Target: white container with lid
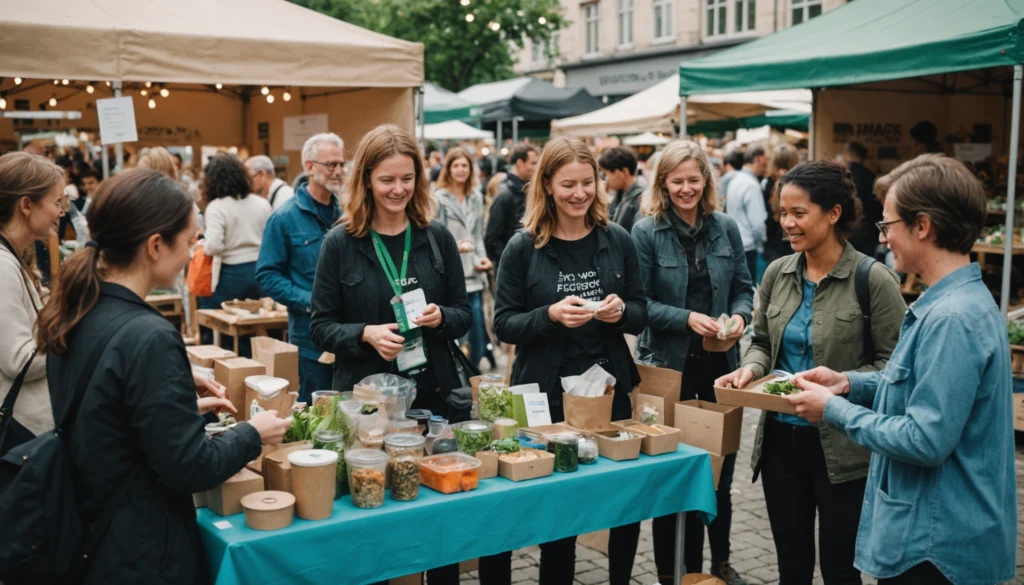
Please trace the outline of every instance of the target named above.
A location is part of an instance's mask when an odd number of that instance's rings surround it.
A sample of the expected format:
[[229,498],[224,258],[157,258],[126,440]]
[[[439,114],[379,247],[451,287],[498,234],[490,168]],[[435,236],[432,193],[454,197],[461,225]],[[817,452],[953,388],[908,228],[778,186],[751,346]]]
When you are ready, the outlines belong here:
[[264,375],[257,375],[244,378],[246,387],[251,389],[259,395],[260,399],[265,400],[270,400],[276,397],[289,386],[288,380]]
[[347,467],[349,487],[353,504],[360,508],[376,508],[383,505],[386,486],[386,470],[390,455],[382,451],[374,449],[354,449],[346,452],[345,459]]

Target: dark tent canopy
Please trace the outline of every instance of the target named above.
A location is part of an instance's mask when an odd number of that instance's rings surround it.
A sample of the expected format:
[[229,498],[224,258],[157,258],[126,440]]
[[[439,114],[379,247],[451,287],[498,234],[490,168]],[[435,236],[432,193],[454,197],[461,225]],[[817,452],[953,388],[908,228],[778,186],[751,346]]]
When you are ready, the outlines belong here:
[[533,78],[526,77],[503,81],[477,85],[469,88],[458,94],[459,99],[481,106],[481,122],[491,122],[506,121],[518,117],[526,121],[544,121],[583,114],[599,109],[603,106],[600,100],[593,96],[585,88],[556,88],[549,82]]

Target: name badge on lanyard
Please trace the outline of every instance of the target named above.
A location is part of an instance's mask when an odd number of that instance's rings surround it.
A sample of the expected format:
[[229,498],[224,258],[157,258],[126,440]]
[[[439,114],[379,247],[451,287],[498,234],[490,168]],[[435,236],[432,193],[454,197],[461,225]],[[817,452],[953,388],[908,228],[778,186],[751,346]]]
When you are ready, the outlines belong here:
[[395,295],[390,302],[400,332],[404,338],[403,349],[397,358],[396,363],[399,372],[404,372],[428,363],[427,353],[421,328],[414,322],[422,313],[426,306],[425,294],[421,287],[403,294],[402,283],[406,281],[409,253],[411,245],[411,224],[406,228],[402,266],[399,272],[378,233],[371,229],[371,235],[377,256]]

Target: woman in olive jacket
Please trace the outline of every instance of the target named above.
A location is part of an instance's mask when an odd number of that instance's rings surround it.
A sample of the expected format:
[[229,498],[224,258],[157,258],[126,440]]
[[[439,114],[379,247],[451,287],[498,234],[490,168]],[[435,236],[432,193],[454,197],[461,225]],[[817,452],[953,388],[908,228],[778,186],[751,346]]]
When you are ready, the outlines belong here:
[[[741,336],[751,314],[753,290],[737,223],[723,213],[716,212],[717,194],[708,159],[698,143],[677,140],[662,150],[643,208],[648,216],[636,224],[633,230],[641,265],[642,282],[647,296],[648,324],[638,342],[638,360],[684,373],[680,400],[698,399],[714,403],[713,380],[734,368],[737,361],[736,346],[723,354],[703,350],[704,337],[714,337],[720,332],[715,318],[723,314],[733,316],[735,324],[729,338],[735,340]],[[708,528],[713,574],[730,584],[742,581],[729,564],[729,534],[731,523],[731,483],[736,454],[725,456],[717,496],[718,515]],[[671,583],[674,571],[675,514],[653,520],[655,562],[661,583]],[[694,512],[686,518],[684,559],[687,572],[702,573],[704,528]]]
[[[822,365],[836,370],[878,371],[884,368],[897,342],[906,307],[895,275],[882,264],[865,259],[847,240],[856,230],[861,210],[849,172],[834,162],[818,161],[799,164],[780,179],[777,198],[781,225],[796,253],[776,260],[768,267],[759,292],[760,304],[755,321],[753,339],[740,369],[718,380],[716,386],[741,387],[768,374],[774,368],[794,374]],[[781,585],[810,585],[815,565],[815,515],[820,519],[819,550],[822,576],[826,585],[861,584],[860,573],[854,566],[855,543],[871,453],[837,430],[821,423],[812,424],[799,417],[778,413],[761,413],[753,453],[754,478],[761,474],[766,506],[776,544]],[[856,284],[857,278],[866,278],[870,314],[867,331]]]
[[[597,363],[616,378],[612,420],[631,419],[630,393],[640,379],[623,334],[639,334],[646,321],[646,303],[639,282],[639,267],[633,242],[623,228],[608,222],[608,200],[599,186],[598,164],[587,146],[579,141],[560,137],[545,145],[535,178],[528,193],[524,229],[514,236],[502,255],[497,290],[494,330],[499,340],[517,346],[510,380],[513,385],[536,383],[548,394],[552,421],[563,421],[561,377],[582,374]],[[550,585],[573,584],[576,536],[541,545],[540,581]],[[639,528],[639,523],[612,529],[609,556],[609,571],[613,585],[628,584]],[[508,582],[508,564],[503,571],[493,571],[494,563],[481,561],[481,582],[490,585]]]

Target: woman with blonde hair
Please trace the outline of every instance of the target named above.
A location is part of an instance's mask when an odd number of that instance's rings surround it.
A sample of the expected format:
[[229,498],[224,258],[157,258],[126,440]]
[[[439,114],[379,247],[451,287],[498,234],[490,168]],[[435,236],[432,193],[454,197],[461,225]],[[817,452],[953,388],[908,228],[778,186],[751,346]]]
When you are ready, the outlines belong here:
[[[638,361],[684,373],[679,400],[698,399],[714,403],[713,380],[737,367],[737,345],[722,353],[703,350],[704,338],[715,338],[720,330],[715,318],[725,313],[736,321],[726,338],[737,342],[752,316],[753,289],[739,230],[734,220],[716,210],[718,198],[709,161],[698,143],[676,140],[662,151],[643,203],[644,218],[632,228],[641,267],[641,280],[647,298],[648,324],[638,341],[637,356]],[[725,456],[717,495],[718,515],[708,528],[711,542],[712,574],[732,585],[745,583],[729,565],[729,533],[731,522],[731,484],[736,454]],[[661,584],[673,582],[676,520],[675,514],[653,520],[655,562]],[[702,573],[704,529],[694,512],[686,517],[684,561],[688,573]]]
[[[580,375],[598,364],[616,378],[612,420],[631,418],[630,394],[640,378],[623,334],[640,334],[647,320],[646,302],[640,282],[641,273],[634,244],[625,230],[609,222],[607,197],[600,185],[598,163],[586,144],[574,139],[557,138],[545,145],[534,180],[529,186],[523,223],[524,229],[515,234],[501,256],[493,331],[500,340],[517,346],[510,380],[513,385],[536,383],[548,396],[553,423],[564,421],[560,377]],[[540,581],[546,585],[573,584],[576,536],[541,544]],[[609,559],[611,584],[628,584],[640,525],[632,524],[612,530]],[[481,566],[481,583],[508,583],[507,566]]]
[[162,147],[148,147],[142,149],[138,156],[137,166],[140,168],[154,170],[178,182],[178,176],[177,167],[174,156],[166,149]]
[[434,196],[438,205],[438,220],[447,227],[455,238],[461,255],[466,287],[473,316],[471,328],[468,337],[470,362],[479,368],[480,359],[486,356],[494,367],[495,362],[487,332],[483,307],[483,292],[488,284],[488,272],[492,267],[491,261],[487,258],[483,238],[484,225],[483,208],[483,198],[477,187],[477,177],[472,159],[467,150],[457,147],[449,150],[442,165]]

